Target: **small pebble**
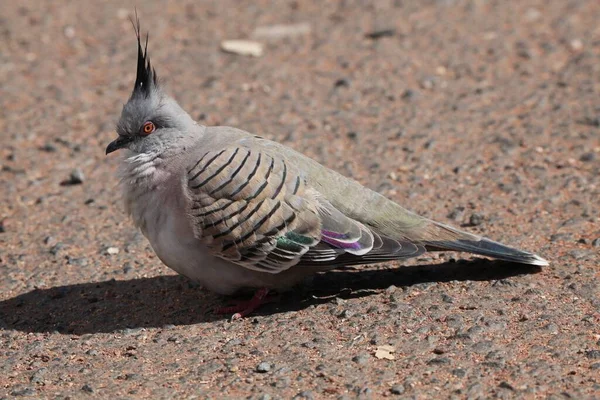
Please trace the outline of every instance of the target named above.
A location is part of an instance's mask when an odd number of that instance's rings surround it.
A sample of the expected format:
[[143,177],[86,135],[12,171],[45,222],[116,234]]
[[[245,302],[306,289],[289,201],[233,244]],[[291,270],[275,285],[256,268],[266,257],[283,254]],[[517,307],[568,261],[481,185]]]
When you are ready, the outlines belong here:
[[455,221],[461,220],[465,212],[465,207],[459,206],[460,207],[456,207],[447,215],[447,219],[448,218]]
[[130,273],[134,269],[131,263],[129,262],[125,262],[123,266],[123,273],[126,274]]
[[119,248],[117,247],[108,247],[105,251],[106,254],[109,255],[115,255],[119,253]]
[[590,251],[575,249],[568,252],[568,254],[572,257],[577,260],[585,258],[591,255]]
[[284,389],[290,386],[291,382],[291,378],[287,376],[283,376],[285,377],[278,378],[275,383],[275,387],[279,389]]
[[556,324],[552,323],[545,325],[542,329],[547,332],[553,334],[558,334],[559,330],[558,326]]
[[433,89],[434,85],[434,81],[431,79],[425,79],[420,82],[421,87],[428,90]]
[[435,358],[428,361],[427,362],[428,365],[436,365],[449,364],[450,362],[451,361],[447,358]]
[[22,396],[24,397],[33,396],[35,395],[35,391],[33,388],[29,387],[25,387],[21,389],[16,389],[9,393],[13,396],[18,397]]
[[[419,94],[417,91],[411,89],[407,89],[402,93],[401,98],[406,101],[411,101],[417,99]],[[395,138],[399,138],[402,136],[398,136]]]
[[52,247],[49,252],[53,255],[56,255],[65,247],[63,243],[59,242],[52,246]]
[[571,240],[572,236],[571,234],[567,233],[557,233],[550,236],[550,241],[552,242],[563,241],[567,241]]
[[585,356],[590,359],[600,359],[600,350],[589,350],[585,352]]
[[485,398],[485,396],[483,396],[483,385],[478,382],[476,382],[469,386],[467,390],[468,398]]
[[493,345],[493,342],[484,340],[480,342],[476,343],[472,346],[472,350],[477,353],[481,353],[488,352],[492,349]]
[[32,383],[43,383],[44,379],[44,375],[46,374],[47,370],[47,368],[43,368],[45,367],[39,369],[31,376],[30,381]]
[[310,400],[314,399],[314,396],[311,391],[302,391],[294,396],[293,399],[306,399]]
[[360,393],[370,397],[372,393],[373,392],[371,388],[367,387],[363,387],[360,391]]
[[597,158],[596,153],[592,152],[587,152],[589,153],[585,153],[580,157],[580,161],[585,162],[589,162],[593,161]]
[[443,302],[448,303],[454,303],[454,298],[446,294],[442,294],[441,297]]
[[78,168],[77,168],[72,171],[70,175],[70,179],[69,183],[74,185],[76,184],[80,184],[84,182],[85,178],[84,174],[82,170]]
[[591,244],[594,247],[600,247],[600,238],[597,238],[593,240]]
[[246,56],[259,57],[263,54],[263,45],[258,42],[246,40],[226,40],[221,43],[221,50],[225,52],[230,53]]
[[388,28],[386,29],[382,29],[376,30],[366,33],[366,37],[370,39],[379,39],[385,37],[389,37],[395,35],[396,31],[396,30],[392,28]]
[[474,213],[470,216],[469,223],[472,226],[476,226],[480,225],[484,222],[484,218],[481,214],[477,213]]
[[64,35],[69,39],[70,39],[74,38],[76,33],[74,27],[69,25],[64,28]]
[[370,358],[369,356],[364,354],[359,354],[361,355],[354,356],[352,359],[352,361],[360,365],[364,365],[367,364]]
[[83,391],[89,393],[94,393],[94,389],[88,384],[84,384],[81,389]]
[[580,123],[584,125],[595,127],[597,128],[600,127],[600,117],[595,117],[587,116],[581,120]]
[[349,87],[350,85],[350,81],[344,78],[339,78],[341,79],[337,79],[334,84],[334,87],[338,88],[341,87]]
[[68,264],[83,267],[87,266],[89,262],[87,258],[85,257],[76,258],[68,257]]
[[572,50],[577,51],[581,51],[583,48],[583,42],[579,39],[574,39],[570,42],[570,46]]
[[404,393],[405,392],[405,388],[404,386],[400,384],[396,384],[391,387],[390,392],[393,394],[400,395]]
[[270,371],[271,370],[271,366],[270,363],[266,362],[262,362],[258,364],[255,370],[259,373],[266,373]]
[[513,386],[508,383],[504,381],[497,386],[500,388],[507,389],[513,391],[515,390]]
[[46,143],[45,145],[40,148],[40,150],[47,152],[52,153],[57,151],[57,146],[52,143]]

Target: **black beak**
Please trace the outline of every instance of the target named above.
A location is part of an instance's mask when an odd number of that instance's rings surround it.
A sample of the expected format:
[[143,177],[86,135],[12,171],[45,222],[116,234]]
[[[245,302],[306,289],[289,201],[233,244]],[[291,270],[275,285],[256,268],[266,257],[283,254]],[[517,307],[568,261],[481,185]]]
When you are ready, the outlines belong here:
[[133,140],[133,137],[127,136],[119,136],[118,138],[110,143],[109,144],[106,149],[106,155],[107,155],[115,151],[125,147]]

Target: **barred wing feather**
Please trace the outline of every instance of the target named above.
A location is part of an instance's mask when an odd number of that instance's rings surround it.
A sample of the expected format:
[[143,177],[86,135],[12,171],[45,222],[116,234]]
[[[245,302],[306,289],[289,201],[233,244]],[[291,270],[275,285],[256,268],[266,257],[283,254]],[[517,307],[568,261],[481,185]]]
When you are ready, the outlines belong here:
[[294,266],[312,265],[328,268],[338,265],[363,264],[416,256],[424,251],[423,247],[404,240],[394,240],[379,234],[362,223],[346,216],[316,191],[308,186],[301,172],[286,163],[284,159],[274,155],[242,147],[232,147],[217,151],[210,151],[200,156],[188,171],[188,192],[191,200],[189,210],[193,223],[195,236],[203,241],[215,255],[250,269],[271,273],[278,273]]

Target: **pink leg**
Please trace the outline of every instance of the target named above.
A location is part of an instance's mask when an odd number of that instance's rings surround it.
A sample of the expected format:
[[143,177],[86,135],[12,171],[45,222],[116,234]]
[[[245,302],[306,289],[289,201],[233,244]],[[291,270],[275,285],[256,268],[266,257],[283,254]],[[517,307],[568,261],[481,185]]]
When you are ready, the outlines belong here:
[[248,315],[260,307],[264,303],[268,302],[267,296],[270,290],[266,288],[261,288],[256,291],[253,297],[249,300],[245,301],[241,301],[234,306],[228,307],[221,307],[216,309],[215,312],[218,314],[227,314],[234,313],[231,318],[233,320],[238,319],[244,317]]

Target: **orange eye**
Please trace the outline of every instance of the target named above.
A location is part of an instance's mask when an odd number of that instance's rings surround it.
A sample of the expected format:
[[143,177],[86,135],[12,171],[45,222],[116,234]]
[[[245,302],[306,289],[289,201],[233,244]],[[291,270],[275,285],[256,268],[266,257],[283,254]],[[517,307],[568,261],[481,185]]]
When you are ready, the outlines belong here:
[[154,132],[155,128],[155,126],[153,122],[149,121],[147,122],[145,122],[142,128],[142,133],[146,135],[150,134],[150,133]]

